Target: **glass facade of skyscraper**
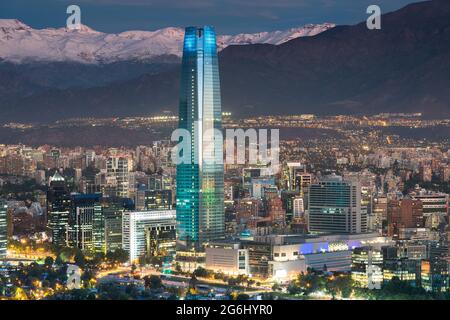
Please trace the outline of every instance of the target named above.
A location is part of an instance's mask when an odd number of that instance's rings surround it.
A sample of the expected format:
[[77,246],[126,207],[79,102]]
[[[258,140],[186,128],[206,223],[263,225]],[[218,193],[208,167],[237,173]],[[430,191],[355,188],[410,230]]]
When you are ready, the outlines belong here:
[[48,226],[51,231],[52,243],[59,246],[66,246],[67,244],[66,234],[70,211],[72,204],[72,199],[64,178],[56,171],[54,175],[50,179],[50,185],[47,194],[47,204]]
[[6,257],[7,249],[8,226],[7,211],[7,206],[5,202],[4,201],[0,201],[0,258],[4,258]]
[[104,224],[103,209],[100,201],[101,201],[102,194],[99,193],[95,194],[76,194],[72,195],[72,206],[68,221],[67,230],[67,242],[70,247],[77,247],[86,252],[97,252],[106,253],[104,235]]
[[199,27],[190,27],[186,28],[183,53],[180,95],[179,122],[179,128],[188,130],[191,137],[191,154],[190,163],[177,164],[177,226],[178,240],[186,244],[201,245],[211,240],[223,238],[224,234],[224,219],[223,156],[223,143],[221,139],[214,139],[213,129],[221,130],[221,105],[219,73],[215,31],[211,26]]
[[309,189],[309,231],[315,233],[360,233],[367,232],[367,216],[361,212],[361,187],[359,183],[348,181],[343,181],[342,177],[331,175],[325,177],[317,183],[311,185]]

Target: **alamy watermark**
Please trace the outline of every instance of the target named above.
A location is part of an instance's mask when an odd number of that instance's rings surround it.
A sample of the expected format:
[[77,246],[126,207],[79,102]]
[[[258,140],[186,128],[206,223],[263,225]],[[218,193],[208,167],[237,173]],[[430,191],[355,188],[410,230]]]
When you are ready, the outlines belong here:
[[381,28],[381,8],[377,5],[370,5],[367,9],[367,14],[371,14],[368,18],[366,22],[366,25],[369,30],[380,30]]
[[69,5],[67,8],[66,13],[71,15],[67,18],[66,23],[66,25],[67,29],[72,30],[80,30],[81,28],[81,8],[77,5]]
[[[212,165],[216,164],[221,165],[225,164],[230,165],[236,164],[241,165],[260,165],[266,167],[270,174],[274,174],[278,172],[279,168],[279,129],[246,129],[225,129],[225,139],[221,130],[212,128],[203,131],[201,122],[196,122],[193,127],[192,136],[190,131],[185,129],[178,129],[174,130],[171,136],[171,140],[179,143],[172,150],[171,156],[172,161],[175,165],[186,164],[208,164]],[[202,136],[199,132],[203,132]]]

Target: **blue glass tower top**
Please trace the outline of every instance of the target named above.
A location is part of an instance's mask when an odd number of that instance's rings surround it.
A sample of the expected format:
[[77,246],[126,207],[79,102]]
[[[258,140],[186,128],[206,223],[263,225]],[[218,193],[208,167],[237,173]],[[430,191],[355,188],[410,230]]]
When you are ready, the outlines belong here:
[[202,27],[189,27],[185,28],[185,33],[183,53],[195,51],[201,48],[212,53],[217,53],[216,44],[216,37],[214,27],[208,26]]
[[[185,32],[181,76],[179,114],[179,128],[189,131],[191,138],[191,163],[184,163],[177,166],[177,239],[188,246],[193,245],[198,247],[212,240],[223,238],[224,234],[223,175],[223,165],[221,161],[211,163],[211,153],[206,152],[205,141],[205,135],[213,129],[221,130],[221,103],[219,71],[215,32],[213,27],[206,26],[202,27],[186,27]],[[214,159],[223,159],[223,147],[222,142],[214,141],[213,148]]]

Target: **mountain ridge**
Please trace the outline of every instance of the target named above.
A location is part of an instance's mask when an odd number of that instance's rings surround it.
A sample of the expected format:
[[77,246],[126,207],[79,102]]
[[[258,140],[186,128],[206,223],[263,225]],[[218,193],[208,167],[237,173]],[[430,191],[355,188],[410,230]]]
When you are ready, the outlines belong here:
[[[64,28],[55,28],[35,29],[16,19],[0,19],[0,59],[11,62],[18,63],[35,61],[74,62],[91,64],[96,63],[111,63],[121,61],[144,61],[160,56],[174,55],[181,58],[184,33],[183,28],[170,27],[152,31],[131,30],[115,34],[104,33],[93,29],[83,24],[79,30],[71,30]],[[315,25],[311,24],[282,31],[262,32],[252,34],[218,35],[217,40],[218,49],[221,50],[230,45],[237,45],[259,43],[267,43],[280,44],[298,37],[313,36],[336,26],[330,23],[324,23]]]

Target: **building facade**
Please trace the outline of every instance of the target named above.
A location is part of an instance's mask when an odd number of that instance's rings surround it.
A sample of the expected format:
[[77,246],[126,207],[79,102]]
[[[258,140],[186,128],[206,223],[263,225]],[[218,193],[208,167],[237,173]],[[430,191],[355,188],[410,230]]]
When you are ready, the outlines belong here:
[[313,233],[340,233],[347,234],[367,232],[367,215],[364,215],[361,210],[361,187],[359,183],[351,181],[343,181],[342,177],[334,175],[325,177],[319,182],[310,186],[308,206],[309,212],[309,231]]
[[206,257],[206,268],[218,272],[222,272],[229,275],[249,274],[249,257],[247,249],[242,249],[239,243],[230,243],[225,242],[221,243],[212,243],[205,249]]
[[185,33],[182,64],[179,115],[179,128],[187,130],[190,136],[190,159],[183,163],[177,165],[177,198],[176,202],[177,218],[177,237],[180,245],[186,247],[199,247],[212,240],[224,238],[224,194],[223,161],[223,141],[215,137],[214,130],[221,130],[221,108],[220,85],[215,30],[211,27],[204,27],[187,27]]
[[108,182],[112,183],[116,187],[115,192],[116,197],[129,197],[129,161],[126,157],[114,156],[107,159],[107,176]]
[[381,285],[383,281],[383,255],[381,250],[370,247],[362,247],[358,248],[355,248],[352,253],[352,278],[355,282],[357,286],[364,288],[373,289],[381,289]]
[[[173,210],[158,210],[156,211],[124,211],[122,217],[122,248],[128,252],[130,257],[130,262],[134,262],[142,256],[147,253],[147,243],[152,240],[148,238],[150,234],[149,230],[169,231],[175,229],[176,221],[176,212]],[[176,242],[174,238],[172,242]]]
[[67,230],[67,244],[72,247],[76,247],[87,252],[93,252],[106,253],[103,208],[101,202],[102,194],[99,193],[95,194],[72,194],[72,207],[69,216]]
[[6,204],[4,201],[0,201],[0,259],[5,258],[6,258],[7,249],[8,237],[8,209]]
[[388,202],[387,215],[388,231],[388,235],[393,236],[398,236],[400,228],[420,228],[424,226],[423,215],[423,206],[421,200],[414,200],[409,198],[405,198],[401,200],[391,200]]
[[63,246],[67,245],[66,238],[67,227],[72,203],[72,199],[66,185],[65,179],[56,171],[49,181],[49,188],[47,194],[47,220],[48,226],[51,231],[52,241],[54,245]]

